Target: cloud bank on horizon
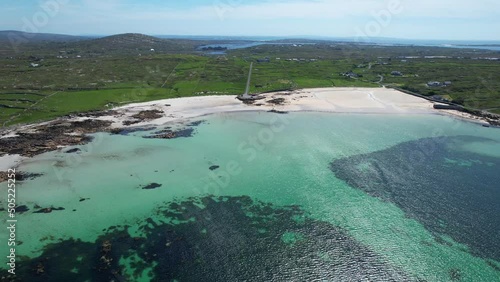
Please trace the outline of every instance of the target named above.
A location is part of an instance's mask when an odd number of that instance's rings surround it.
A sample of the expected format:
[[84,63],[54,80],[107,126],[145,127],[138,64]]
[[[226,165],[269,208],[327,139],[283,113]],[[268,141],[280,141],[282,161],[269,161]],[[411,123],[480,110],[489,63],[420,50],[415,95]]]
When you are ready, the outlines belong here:
[[18,30],[51,33],[78,34],[94,34],[105,35],[130,32],[143,33],[153,35],[223,35],[246,36],[305,36],[346,37],[387,37],[417,39],[479,40],[500,40],[500,0],[443,0],[439,1],[429,0],[412,1],[408,0],[362,0],[350,1],[328,0],[207,0],[186,0],[180,1],[140,0],[63,0],[5,1],[0,2],[0,30]]

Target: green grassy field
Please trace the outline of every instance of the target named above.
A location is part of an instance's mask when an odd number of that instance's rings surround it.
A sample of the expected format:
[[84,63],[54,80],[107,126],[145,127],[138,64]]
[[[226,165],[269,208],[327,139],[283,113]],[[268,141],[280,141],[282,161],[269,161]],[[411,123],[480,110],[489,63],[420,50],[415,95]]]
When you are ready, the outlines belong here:
[[[62,56],[60,50],[63,46],[27,49],[19,55],[0,57],[0,125],[7,126],[19,123],[27,123],[49,119],[77,112],[105,109],[122,104],[170,98],[203,95],[234,95],[243,93],[250,62],[255,62],[250,92],[256,93],[287,89],[322,87],[379,87],[378,82],[383,75],[383,85],[398,87],[425,95],[441,95],[470,107],[500,113],[500,61],[477,59],[483,57],[498,57],[498,52],[419,47],[377,47],[349,45],[316,44],[296,47],[288,45],[268,45],[230,51],[225,56],[210,56],[192,51],[181,54],[175,52],[141,53],[115,51],[98,55],[78,49]],[[430,81],[449,81],[453,83],[446,87],[430,87],[425,84]],[[340,73],[352,71],[358,74],[358,78],[343,77]],[[391,71],[400,71],[404,76],[392,76]],[[447,56],[447,58],[424,58],[424,56]],[[420,58],[404,59],[405,56],[419,56]],[[266,62],[257,62],[267,57]],[[32,63],[39,65],[33,68]]]

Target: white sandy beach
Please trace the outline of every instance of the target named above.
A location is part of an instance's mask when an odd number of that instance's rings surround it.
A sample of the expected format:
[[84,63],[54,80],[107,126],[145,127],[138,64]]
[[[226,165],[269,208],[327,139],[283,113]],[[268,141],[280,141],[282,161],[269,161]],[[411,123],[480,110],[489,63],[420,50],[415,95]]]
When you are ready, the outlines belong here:
[[[164,118],[133,125],[138,126],[150,124],[158,125],[177,120],[195,117],[209,114],[218,113],[244,111],[268,111],[273,109],[292,112],[307,111],[312,111],[338,113],[361,113],[394,114],[434,113],[433,104],[428,101],[392,89],[380,88],[318,88],[316,89],[306,89],[289,92],[280,92],[264,94],[265,99],[256,101],[254,105],[246,105],[236,99],[236,96],[210,96],[169,99],[137,104],[132,104],[114,109],[123,114],[118,119],[100,118],[115,121],[115,126],[121,127],[120,121],[131,119],[131,116],[145,110],[160,110],[165,112]],[[277,98],[285,98],[284,105],[274,105],[267,102]]]
[[[293,112],[308,111],[339,113],[378,114],[449,114],[459,118],[463,118],[480,122],[485,122],[476,117],[456,111],[434,110],[432,102],[391,89],[383,88],[317,88],[298,90],[291,92],[280,92],[264,94],[265,99],[256,101],[254,105],[247,105],[236,99],[236,96],[213,96],[191,97],[161,100],[143,103],[131,104],[113,109],[119,114],[111,116],[106,116],[95,118],[101,120],[109,120],[113,122],[111,127],[116,128],[126,127],[122,122],[134,120],[132,116],[142,111],[151,110],[158,110],[164,112],[163,117],[131,125],[128,127],[136,127],[150,125],[160,125],[170,122],[178,121],[210,114],[244,111],[268,111],[273,109],[281,111]],[[0,171],[6,168],[16,167],[23,158],[19,156],[6,155],[0,158]],[[0,138],[7,138],[15,136],[17,132],[31,132],[36,125],[28,125],[4,132]],[[267,102],[279,98],[286,99],[282,105],[275,105]],[[79,117],[68,121],[74,121],[88,119]]]

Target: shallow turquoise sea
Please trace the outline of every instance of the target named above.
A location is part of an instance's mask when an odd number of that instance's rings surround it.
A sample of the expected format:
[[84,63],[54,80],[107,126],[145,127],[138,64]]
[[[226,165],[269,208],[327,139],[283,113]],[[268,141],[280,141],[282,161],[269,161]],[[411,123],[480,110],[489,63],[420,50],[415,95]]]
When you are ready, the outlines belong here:
[[[38,156],[20,166],[18,170],[43,175],[17,184],[17,205],[25,205],[29,210],[17,215],[18,280],[24,281],[191,281],[500,281],[500,130],[437,115],[363,115],[312,113],[275,114],[271,113],[244,112],[208,116],[172,125],[173,129],[194,128],[193,135],[169,140],[142,138],[164,128],[118,135],[100,133],[78,153],[65,153],[67,149]],[[1,230],[0,242],[7,242],[7,231]],[[1,183],[1,193],[6,195],[7,183]],[[46,208],[53,208],[50,213],[35,213]],[[7,255],[7,245],[2,243],[0,250]],[[153,183],[156,189],[142,189]],[[0,207],[7,207],[3,196]]]

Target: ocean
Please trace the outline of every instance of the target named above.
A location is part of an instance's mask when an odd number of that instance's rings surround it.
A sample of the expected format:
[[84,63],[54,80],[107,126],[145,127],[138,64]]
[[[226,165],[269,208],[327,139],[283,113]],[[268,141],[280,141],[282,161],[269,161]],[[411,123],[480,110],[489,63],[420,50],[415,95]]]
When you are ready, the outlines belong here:
[[[281,114],[258,112],[240,112],[211,115],[142,131],[94,134],[94,140],[75,153],[65,153],[70,148],[37,156],[20,166],[17,170],[41,175],[17,184],[17,203],[27,207],[17,215],[17,277],[22,281],[374,281],[499,281],[500,277],[500,148],[500,130],[440,115],[398,115],[299,113]],[[173,139],[145,139],[166,127],[184,131]],[[7,242],[8,233],[2,228],[0,242]],[[7,195],[7,185],[1,183],[1,194]],[[8,254],[7,245],[2,243],[1,254]],[[7,208],[4,196],[0,207]],[[7,275],[4,263],[1,277]]]

